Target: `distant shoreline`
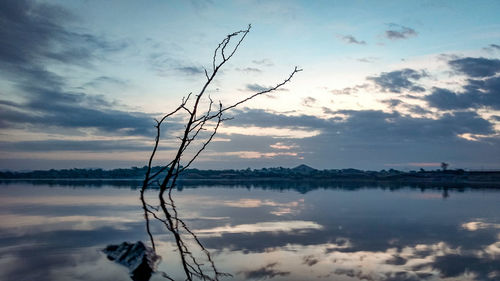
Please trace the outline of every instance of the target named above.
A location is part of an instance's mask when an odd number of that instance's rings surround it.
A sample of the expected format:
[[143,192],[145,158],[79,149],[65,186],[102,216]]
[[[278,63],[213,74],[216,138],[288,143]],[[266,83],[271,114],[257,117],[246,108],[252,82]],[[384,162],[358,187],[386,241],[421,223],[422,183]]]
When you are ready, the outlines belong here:
[[[269,184],[273,185],[292,184],[316,185],[323,186],[334,186],[346,184],[363,186],[370,185],[390,187],[392,186],[429,187],[456,188],[500,188],[500,181],[488,180],[447,179],[437,178],[410,178],[400,177],[392,179],[382,179],[360,178],[351,177],[349,178],[286,178],[282,177],[252,178],[180,178],[178,181],[180,186],[205,185],[255,185],[264,185]],[[8,178],[10,179],[1,178],[0,183],[32,182],[52,184],[70,184],[83,185],[87,183],[102,185],[101,184],[119,185],[127,183],[138,183],[133,185],[139,187],[143,180],[139,178]]]
[[[222,183],[249,183],[256,182],[260,183],[289,182],[295,182],[300,181],[304,182],[341,183],[353,183],[351,182],[382,184],[415,184],[449,186],[460,185],[500,187],[500,171],[477,171],[451,170],[415,171],[405,172],[392,169],[379,171],[366,171],[354,169],[342,169],[318,170],[305,165],[301,165],[294,168],[285,168],[281,167],[273,168],[234,170],[210,170],[186,169],[178,179],[187,185],[191,182],[199,184],[209,182]],[[142,181],[148,167],[133,167],[128,169],[115,169],[111,170],[93,169],[72,169],[19,172],[0,172],[0,180],[32,180],[79,181],[83,180],[90,181],[118,181],[122,180],[133,181]],[[161,167],[153,167],[152,172],[160,171]],[[163,173],[159,173],[158,178],[161,178]]]

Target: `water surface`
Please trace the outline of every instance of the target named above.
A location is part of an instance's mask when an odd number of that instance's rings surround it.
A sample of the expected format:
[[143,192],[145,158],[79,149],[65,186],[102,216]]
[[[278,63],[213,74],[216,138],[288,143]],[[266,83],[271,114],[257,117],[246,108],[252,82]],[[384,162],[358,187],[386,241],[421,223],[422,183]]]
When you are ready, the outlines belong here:
[[[301,182],[271,184],[221,185],[188,185],[174,192],[180,215],[212,254],[219,270],[233,274],[229,280],[500,280],[500,191],[492,189],[423,189],[404,187],[382,188],[367,184],[339,186]],[[148,241],[142,209],[136,182],[66,182],[4,182],[0,187],[0,280],[129,280],[127,269],[108,260],[100,250],[110,244],[118,244],[124,241]],[[158,268],[183,281],[171,235],[158,223],[153,222],[152,229],[162,260]],[[156,274],[151,280],[167,280]],[[154,199],[155,190],[146,194]]]

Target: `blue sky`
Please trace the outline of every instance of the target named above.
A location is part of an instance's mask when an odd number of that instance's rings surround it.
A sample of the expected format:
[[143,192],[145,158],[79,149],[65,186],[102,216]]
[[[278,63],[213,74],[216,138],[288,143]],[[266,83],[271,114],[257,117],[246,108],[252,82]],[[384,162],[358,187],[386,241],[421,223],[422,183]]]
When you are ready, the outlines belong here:
[[[212,96],[228,104],[252,94],[255,89],[268,87],[280,82],[297,66],[303,69],[284,89],[270,96],[260,96],[228,114],[235,119],[224,123],[216,138],[194,165],[200,168],[235,168],[279,166],[289,167],[305,163],[317,168],[406,169],[437,168],[442,161],[449,162],[452,168],[483,169],[500,168],[500,21],[497,14],[500,9],[499,1],[142,1],[21,1],[1,2],[0,24],[0,169],[16,170],[85,167],[113,168],[145,165],[152,143],[154,119],[176,107],[184,95],[199,90],[205,80],[202,69],[210,65],[213,51],[224,36],[252,24],[251,32],[208,90]],[[167,160],[175,147],[176,129],[181,128],[182,116],[177,116],[167,124],[159,165]]]

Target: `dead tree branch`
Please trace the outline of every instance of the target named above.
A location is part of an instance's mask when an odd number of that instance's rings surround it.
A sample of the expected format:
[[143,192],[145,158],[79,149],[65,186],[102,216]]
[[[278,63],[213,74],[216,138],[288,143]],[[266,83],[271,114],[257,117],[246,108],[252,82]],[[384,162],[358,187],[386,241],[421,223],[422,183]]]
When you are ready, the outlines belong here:
[[[172,233],[181,262],[186,280],[190,281],[195,277],[202,280],[219,281],[219,277],[231,275],[217,270],[213,259],[209,252],[202,244],[196,235],[179,216],[175,203],[172,196],[172,191],[176,185],[179,175],[191,165],[206,148],[214,138],[223,122],[233,118],[223,118],[224,113],[258,96],[276,91],[291,81],[295,74],[303,70],[297,67],[281,82],[270,88],[253,94],[225,107],[220,100],[216,107],[210,96],[206,97],[206,92],[221,68],[232,58],[251,29],[251,24],[247,28],[227,35],[217,46],[213,54],[211,72],[204,68],[204,72],[206,80],[198,94],[193,96],[190,92],[181,102],[177,108],[156,121],[156,134],[153,149],[149,158],[147,168],[140,193],[140,198],[142,202],[146,224],[146,230],[149,236],[154,250],[156,251],[154,239],[150,226],[150,217],[162,223],[168,231]],[[161,128],[165,121],[174,115],[184,113],[186,120],[182,134],[179,138],[179,144],[171,161],[163,165],[158,171],[152,172],[153,163],[156,159],[161,137]],[[154,182],[158,182],[159,190],[158,196],[159,208],[154,207],[146,202],[144,193]],[[196,246],[204,255],[198,258],[189,247]],[[208,267],[199,260],[204,259],[208,261]],[[188,239],[194,241],[194,246],[187,243]],[[189,148],[191,153],[189,157],[185,156]],[[164,273],[167,279],[173,279]],[[168,197],[164,196],[167,191]],[[205,107],[201,105],[209,104]],[[193,144],[197,141],[197,146]]]

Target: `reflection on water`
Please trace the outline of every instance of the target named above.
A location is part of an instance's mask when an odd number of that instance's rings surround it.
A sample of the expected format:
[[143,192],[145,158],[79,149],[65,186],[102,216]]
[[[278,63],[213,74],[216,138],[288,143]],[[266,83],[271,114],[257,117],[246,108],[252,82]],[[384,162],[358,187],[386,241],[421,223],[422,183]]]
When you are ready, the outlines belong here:
[[[179,213],[212,254],[219,269],[234,275],[223,280],[500,280],[500,191],[483,189],[424,187],[409,188],[398,186],[372,188],[369,184],[335,185],[296,182],[291,183],[220,185],[186,185],[175,193]],[[0,280],[130,280],[127,269],[109,261],[100,250],[109,244],[118,244],[124,241],[149,241],[145,228],[142,208],[134,182],[65,182],[11,182],[0,185]],[[182,280],[183,274],[176,256],[170,256],[175,247],[172,237],[166,233],[160,223],[151,221],[151,230],[154,234],[158,254],[163,257],[158,270],[171,273],[178,280]],[[159,275],[154,275],[152,280],[165,280]]]

